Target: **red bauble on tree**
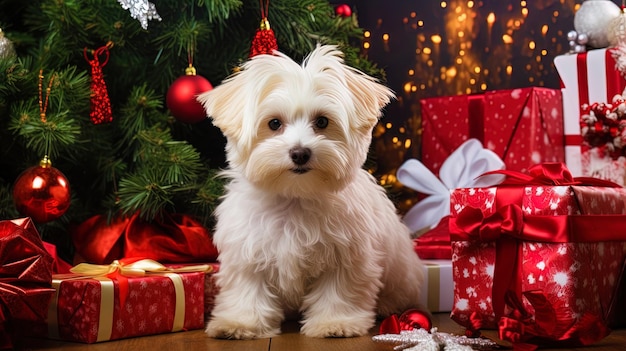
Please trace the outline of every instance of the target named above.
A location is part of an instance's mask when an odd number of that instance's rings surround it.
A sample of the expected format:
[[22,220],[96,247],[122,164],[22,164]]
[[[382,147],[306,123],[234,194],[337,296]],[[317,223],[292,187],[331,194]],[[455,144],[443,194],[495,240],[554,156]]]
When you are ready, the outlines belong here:
[[196,99],[197,95],[212,89],[213,87],[209,81],[205,78],[196,74],[195,68],[190,65],[186,70],[186,75],[175,80],[170,87],[166,96],[166,104],[172,115],[179,121],[187,123],[197,123],[207,118],[204,108]]
[[17,179],[14,185],[13,192],[13,199],[16,207],[20,214],[26,216],[31,217],[36,223],[45,223],[56,219],[60,217],[66,212],[69,207],[71,198],[69,182],[62,172],[52,166],[48,158],[45,156],[39,165],[26,169]]
[[346,4],[340,4],[335,7],[335,13],[337,16],[344,17],[350,17],[352,14],[352,10],[350,6]]

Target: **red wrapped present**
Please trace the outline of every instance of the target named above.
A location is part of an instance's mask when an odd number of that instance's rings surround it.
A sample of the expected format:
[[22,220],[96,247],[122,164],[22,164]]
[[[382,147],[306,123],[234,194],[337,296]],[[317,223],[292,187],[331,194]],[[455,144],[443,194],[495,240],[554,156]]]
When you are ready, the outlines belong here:
[[496,153],[505,163],[506,169],[525,172],[532,165],[547,162],[564,162],[563,121],[561,95],[560,90],[534,87],[517,89],[489,91],[483,94],[428,98],[420,100],[423,125],[421,161],[436,175],[445,159],[465,141],[471,138],[477,138],[488,149]]
[[613,56],[613,49],[609,48],[591,50],[583,53],[560,55],[555,58],[554,63],[561,81],[565,140],[565,161],[571,173],[575,176],[590,176],[597,167],[592,164],[590,158],[594,155],[586,155],[581,148],[582,142],[580,120],[584,105],[596,102],[611,102],[614,96],[622,93],[626,85],[626,81],[616,66],[616,62]]
[[445,216],[436,227],[418,236],[417,238],[413,239],[414,250],[421,259],[451,259],[451,245],[448,221],[450,216]]
[[150,259],[125,259],[105,265],[80,264],[72,268],[72,274],[54,275],[52,281],[56,291],[49,308],[47,325],[41,324],[34,327],[34,335],[86,343],[91,343],[133,337],[202,328],[204,324],[205,274],[213,268],[209,265],[200,265],[170,268]]
[[150,221],[143,220],[138,214],[128,217],[117,217],[109,221],[106,216],[95,216],[73,228],[71,232],[77,256],[75,263],[85,262],[104,264],[126,257],[138,257],[149,258],[160,262],[173,263],[204,262],[216,262],[218,254],[210,233],[203,225],[187,215],[166,213],[160,218]]
[[498,187],[466,189],[457,189],[452,192],[450,225],[453,255],[454,301],[451,318],[471,331],[499,328],[501,338],[516,343],[568,346],[589,344],[599,340],[608,334],[607,323],[626,255],[626,189],[606,181],[586,178],[573,178],[564,164],[540,164],[531,168],[529,174],[503,171],[510,177]]
[[16,332],[15,323],[45,321],[48,305],[54,290],[51,286],[53,260],[46,250],[33,223],[29,217],[20,219],[0,221],[0,349],[11,348]]
[[56,245],[47,242],[43,242],[44,247],[51,256],[53,258],[52,273],[57,274],[64,274],[69,273],[72,266],[59,257],[57,253]]

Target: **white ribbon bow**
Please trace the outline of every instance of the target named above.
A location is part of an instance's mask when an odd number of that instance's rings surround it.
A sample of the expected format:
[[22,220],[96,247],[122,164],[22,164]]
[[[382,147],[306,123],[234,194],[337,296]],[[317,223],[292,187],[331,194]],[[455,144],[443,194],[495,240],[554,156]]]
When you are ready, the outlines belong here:
[[397,179],[404,185],[421,193],[430,195],[417,203],[405,214],[403,220],[412,232],[426,228],[434,228],[442,218],[450,214],[450,189],[480,187],[486,187],[498,184],[504,180],[505,175],[491,175],[479,177],[485,172],[504,169],[504,162],[492,151],[484,148],[478,139],[469,139],[457,148],[444,162],[439,172],[440,180],[425,166],[419,161],[415,159],[410,159],[403,163],[397,172]]

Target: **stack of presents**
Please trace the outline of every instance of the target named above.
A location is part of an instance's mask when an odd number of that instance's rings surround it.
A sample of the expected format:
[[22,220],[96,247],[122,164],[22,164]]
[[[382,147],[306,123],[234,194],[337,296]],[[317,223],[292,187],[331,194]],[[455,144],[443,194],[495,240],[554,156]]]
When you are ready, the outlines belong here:
[[473,95],[429,98],[421,100],[423,134],[421,160],[408,160],[399,168],[397,178],[403,185],[420,193],[420,199],[404,216],[406,223],[416,233],[415,250],[427,265],[428,291],[422,301],[431,311],[450,312],[451,319],[467,329],[467,335],[478,335],[481,330],[497,330],[500,339],[519,345],[572,347],[593,344],[608,335],[611,329],[626,327],[626,193],[625,182],[626,128],[625,79],[617,67],[613,47],[557,56],[554,62],[561,79],[561,90],[536,87],[494,91]]
[[[618,71],[610,49],[596,49],[583,53],[560,55],[554,62],[563,83],[563,89],[531,88],[492,91],[476,95],[429,98],[421,101],[423,128],[421,161],[409,160],[398,169],[398,180],[425,195],[403,218],[418,235],[414,240],[415,249],[426,264],[426,281],[422,304],[432,312],[450,312],[451,318],[474,335],[485,329],[497,329],[500,339],[519,344],[570,346],[591,344],[605,337],[612,328],[624,326],[626,291],[624,273],[626,254],[626,197],[621,114],[626,114],[623,92],[626,81]],[[131,222],[100,225],[99,241],[82,232],[78,237],[85,263],[69,268],[54,260],[54,251],[45,247],[29,219],[0,222],[0,338],[8,348],[15,332],[25,331],[38,336],[88,343],[201,328],[210,313],[216,288],[213,278],[219,264],[161,264],[159,258],[171,263],[170,256],[146,257],[161,250],[175,248],[187,239],[191,251],[198,250],[194,237],[200,229],[187,219],[171,218],[167,233],[187,232],[171,243],[157,239],[146,240],[160,249],[146,249],[122,233],[147,230],[135,217]],[[216,262],[214,257],[198,257],[198,262]]]

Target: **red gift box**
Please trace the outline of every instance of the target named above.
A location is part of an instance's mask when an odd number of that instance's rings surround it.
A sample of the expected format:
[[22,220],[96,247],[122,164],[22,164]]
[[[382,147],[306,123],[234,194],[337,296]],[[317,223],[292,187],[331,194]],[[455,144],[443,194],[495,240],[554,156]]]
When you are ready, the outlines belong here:
[[[501,338],[516,343],[522,342],[543,345],[586,345],[599,340],[608,334],[607,324],[626,256],[626,189],[619,187],[607,187],[609,182],[593,179],[573,178],[561,163],[533,166],[530,176],[503,171],[511,177],[498,187],[467,189],[457,189],[452,192],[450,225],[453,255],[454,303],[451,318],[470,330],[499,328]],[[585,182],[595,185],[585,187]]]
[[505,163],[508,170],[525,171],[532,165],[544,162],[564,162],[563,122],[561,94],[560,90],[534,87],[519,89],[490,91],[483,94],[428,98],[420,100],[422,115],[422,163],[436,175],[445,159],[465,141],[471,138],[477,138],[488,149],[496,153]]
[[[215,305],[215,297],[219,291],[219,287],[217,284],[215,273],[219,271],[220,263],[207,263],[209,267],[205,273],[204,292],[204,314],[205,320],[208,320]],[[175,265],[169,265],[167,266],[175,269],[182,267],[195,266],[195,264],[179,264]]]
[[167,268],[153,260],[136,260],[116,261],[110,266],[81,264],[72,268],[73,274],[54,275],[52,281],[56,291],[49,308],[47,325],[38,325],[33,328],[35,335],[78,342],[89,343],[202,328],[204,324],[205,302],[205,274],[212,269],[210,265],[201,265],[185,267]]
[[15,324],[44,321],[50,299],[54,291],[51,286],[51,280],[53,265],[53,259],[45,249],[35,226],[30,218],[20,218],[22,219],[0,221],[0,349],[11,348],[14,339],[22,335]]

